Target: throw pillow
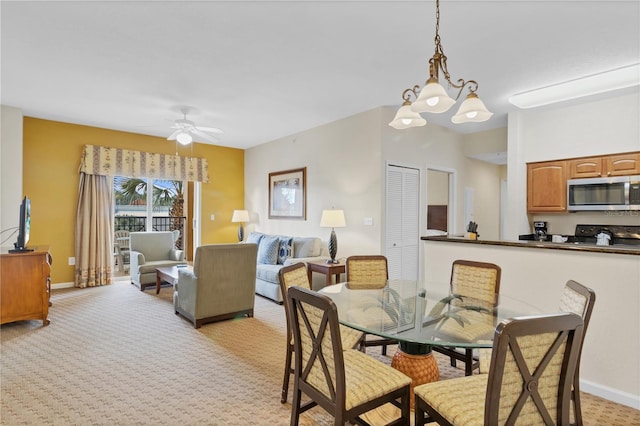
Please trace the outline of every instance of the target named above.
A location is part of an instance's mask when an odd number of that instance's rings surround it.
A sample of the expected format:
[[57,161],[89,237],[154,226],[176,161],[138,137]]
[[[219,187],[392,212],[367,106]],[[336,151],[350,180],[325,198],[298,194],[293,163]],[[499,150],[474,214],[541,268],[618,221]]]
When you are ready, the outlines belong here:
[[256,232],[252,232],[247,236],[246,243],[254,243],[259,245],[260,242],[264,235],[263,233]]
[[293,237],[280,237],[279,248],[277,263],[280,264],[284,264],[287,259],[293,256]]
[[278,257],[279,244],[280,240],[278,236],[270,236],[266,235],[261,238],[258,249],[257,258],[257,262],[261,264],[269,264],[276,265]]
[[322,248],[320,239],[315,237],[297,237],[294,242],[294,251],[297,258],[301,258],[310,257],[320,256]]

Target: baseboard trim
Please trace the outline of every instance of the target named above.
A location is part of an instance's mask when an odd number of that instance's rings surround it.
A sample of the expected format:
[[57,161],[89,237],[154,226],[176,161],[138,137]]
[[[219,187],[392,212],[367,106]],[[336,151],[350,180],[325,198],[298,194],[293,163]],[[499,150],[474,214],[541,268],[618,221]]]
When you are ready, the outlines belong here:
[[[75,282],[63,282],[65,283],[60,283],[52,284],[51,287],[52,290],[59,289],[67,288],[71,288],[75,286]],[[122,276],[120,277],[115,277],[113,278],[113,282],[130,282],[130,277],[128,276]]]
[[52,290],[56,289],[69,288],[74,287],[74,282],[67,282],[63,283],[51,284],[51,288]]
[[581,391],[609,400],[613,402],[627,406],[640,411],[640,395],[636,395],[598,384],[584,380],[580,380]]

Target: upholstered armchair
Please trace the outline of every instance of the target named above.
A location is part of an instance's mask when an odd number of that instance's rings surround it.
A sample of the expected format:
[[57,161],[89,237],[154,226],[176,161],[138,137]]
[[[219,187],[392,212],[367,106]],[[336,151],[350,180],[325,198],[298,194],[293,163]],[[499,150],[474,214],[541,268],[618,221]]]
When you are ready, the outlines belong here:
[[183,251],[175,249],[174,244],[174,236],[172,232],[130,232],[130,265],[131,283],[139,287],[141,291],[147,287],[156,285],[156,268],[163,267],[172,266],[180,264],[186,264]]
[[183,316],[193,323],[195,328],[209,322],[232,318],[241,315],[253,316],[255,297],[257,256],[258,244],[246,243],[248,244],[220,244],[206,245],[198,247],[195,252],[193,269],[181,268],[178,272],[178,281],[174,288],[173,296],[175,313]]

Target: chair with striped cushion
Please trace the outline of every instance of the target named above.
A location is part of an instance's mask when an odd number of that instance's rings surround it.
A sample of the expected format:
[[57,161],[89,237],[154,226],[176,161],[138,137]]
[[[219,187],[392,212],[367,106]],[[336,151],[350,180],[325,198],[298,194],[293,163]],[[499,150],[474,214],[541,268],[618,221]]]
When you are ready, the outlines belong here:
[[[464,260],[457,260],[453,262],[450,283],[450,294],[460,296],[462,301],[455,299],[450,303],[454,307],[472,306],[484,308],[485,312],[493,312],[498,303],[498,297],[500,285],[501,268],[493,263],[480,262]],[[447,347],[433,347],[434,350],[450,357],[451,365],[455,367],[457,361],[463,361],[465,365],[465,375],[471,375],[473,370],[479,367],[478,359],[474,355],[472,348],[459,349]],[[477,330],[465,329],[459,329],[455,321],[450,321],[441,330],[445,338],[448,326],[453,328],[450,332],[459,334],[461,332],[471,341],[487,333],[491,334],[496,326],[493,315],[484,315],[486,327],[482,327],[482,322],[472,321],[476,326]],[[478,315],[477,311],[470,310],[467,315]],[[464,311],[459,314],[465,316]]]
[[[411,379],[399,371],[359,351],[352,349],[343,350],[341,332],[338,321],[337,308],[331,299],[324,295],[301,287],[294,286],[288,289],[287,297],[295,345],[294,395],[292,404],[291,425],[298,425],[300,413],[318,405],[334,416],[336,426],[348,423],[367,424],[359,416],[388,402],[400,408],[400,417],[388,424],[397,425],[410,425],[410,398],[409,394]],[[303,392],[311,401],[301,404]]]
[[434,421],[441,425],[479,425],[526,424],[569,425],[571,399],[571,389],[581,349],[584,323],[581,317],[573,313],[557,313],[508,319],[501,322],[495,330],[489,373],[462,377],[415,386],[415,425],[420,426]]
[[[387,284],[388,278],[388,271],[387,258],[382,255],[359,255],[347,257],[345,268],[346,279],[350,288],[355,289],[362,289],[383,288]],[[367,336],[364,341],[363,350],[367,347],[374,346],[382,346],[382,354],[387,356],[387,346],[391,344],[397,344],[396,340],[375,336],[373,337]]]
[[[294,372],[291,365],[294,348],[289,309],[287,302],[286,296],[288,288],[295,286],[312,289],[308,279],[307,268],[305,263],[300,262],[281,268],[279,272],[280,278],[280,287],[283,297],[283,304],[287,321],[287,346],[285,366],[283,384],[281,396],[281,402],[285,403],[287,399],[290,375]],[[364,340],[364,333],[341,325],[342,346],[348,349],[359,348]]]

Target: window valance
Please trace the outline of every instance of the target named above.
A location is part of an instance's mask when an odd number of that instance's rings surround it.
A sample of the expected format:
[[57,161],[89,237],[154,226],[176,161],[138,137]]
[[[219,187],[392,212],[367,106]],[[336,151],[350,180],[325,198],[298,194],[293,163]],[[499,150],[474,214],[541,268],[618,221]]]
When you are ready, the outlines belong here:
[[182,180],[204,182],[209,182],[208,169],[208,163],[206,159],[194,157],[183,157],[176,155],[143,152],[124,149],[89,145],[85,145],[81,159],[80,172],[95,175],[108,175],[134,177],[146,177],[173,180]]

